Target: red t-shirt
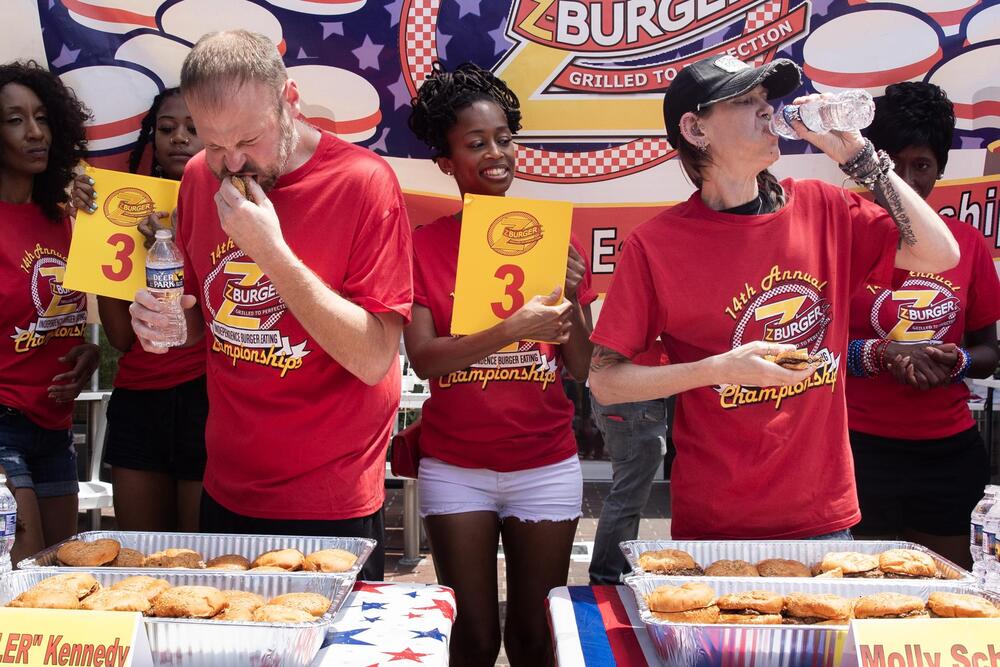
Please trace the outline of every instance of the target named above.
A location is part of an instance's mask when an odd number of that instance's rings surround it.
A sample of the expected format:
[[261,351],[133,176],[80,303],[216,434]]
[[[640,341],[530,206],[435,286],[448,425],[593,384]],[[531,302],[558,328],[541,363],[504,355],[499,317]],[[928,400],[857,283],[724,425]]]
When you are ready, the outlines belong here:
[[152,390],[172,388],[201,376],[205,374],[206,353],[204,340],[190,347],[172,348],[164,355],[151,353],[144,351],[136,339],[129,350],[119,359],[118,368],[114,381],[114,387],[133,390]]
[[[213,198],[220,186],[199,152],[187,165],[179,196],[179,244],[185,256],[185,290],[199,299],[208,338],[207,384],[210,408],[206,432],[208,460],[204,478],[205,489],[214,499],[235,513],[262,518],[335,520],[370,515],[383,505],[385,454],[400,398],[401,380],[397,363],[376,386],[368,386],[324,352],[287,308],[267,276],[222,232]],[[268,195],[278,215],[285,240],[298,257],[332,289],[370,312],[395,312],[409,319],[412,299],[411,248],[408,218],[396,178],[386,162],[371,152],[324,133],[315,152],[305,164],[282,177]]]
[[[1000,281],[982,234],[970,225],[949,219],[948,225],[960,247],[962,261],[954,268],[938,275],[894,270],[890,289],[885,282],[869,281],[852,298],[850,338],[882,338],[921,345],[940,343],[962,343],[963,333],[994,325],[1000,317]],[[967,404],[969,392],[965,383],[959,382],[925,391],[901,384],[887,372],[870,378],[847,377],[847,398],[850,429],[885,437],[916,440],[944,438],[971,428],[975,424]]]
[[45,217],[35,204],[13,204],[0,202],[0,218],[3,222],[4,239],[0,246],[0,376],[0,405],[19,410],[38,426],[48,429],[70,428],[73,402],[58,403],[48,397],[48,389],[54,376],[71,370],[72,366],[57,359],[84,342],[87,314],[85,294],[62,287],[71,235],[71,226],[68,218],[55,222]]
[[848,528],[860,519],[848,440],[842,364],[847,346],[849,297],[868,275],[890,275],[897,233],[886,211],[852,193],[821,182],[785,180],[786,205],[775,213],[753,216],[722,213],[706,207],[698,194],[638,227],[627,240],[592,340],[631,358],[661,336],[671,363],[695,362],[756,340],[797,344],[826,359],[811,380],[788,388],[730,385],[698,388],[677,395],[673,437],[678,452],[671,472],[672,534],[676,539],[793,538],[817,535]]
[[[421,453],[460,467],[489,469],[501,472],[524,470],[556,463],[575,455],[577,449],[572,427],[573,405],[566,396],[561,381],[563,362],[559,345],[526,341],[492,354],[467,368],[432,380],[430,386],[431,396],[423,405],[420,445]],[[461,225],[453,216],[445,216],[414,231],[414,301],[431,311],[437,335],[446,336],[450,333]],[[589,269],[578,287],[579,302],[585,306],[595,299]],[[584,248],[574,239],[573,245],[586,258]]]

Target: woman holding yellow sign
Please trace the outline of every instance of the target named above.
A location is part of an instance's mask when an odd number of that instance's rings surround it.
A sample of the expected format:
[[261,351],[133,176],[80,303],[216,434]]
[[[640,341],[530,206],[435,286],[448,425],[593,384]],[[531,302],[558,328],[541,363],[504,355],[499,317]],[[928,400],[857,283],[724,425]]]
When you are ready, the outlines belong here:
[[63,211],[74,168],[87,148],[84,127],[88,112],[58,78],[32,62],[0,65],[0,214],[5,239],[0,246],[0,406],[0,463],[14,489],[22,532],[18,532],[11,556],[13,563],[76,533],[78,481],[70,428],[74,400],[97,366],[100,354],[96,346],[82,342],[86,326],[86,295],[62,287],[72,228]]
[[[169,350],[166,357],[144,351],[133,333],[127,301],[107,296],[97,296],[100,315],[109,343],[122,352],[107,413],[108,429],[105,460],[111,467],[115,493],[115,517],[122,530],[196,532],[206,455],[204,435],[208,408],[205,372],[206,360],[204,343]],[[180,181],[188,161],[203,148],[179,88],[168,88],[157,95],[142,122],[140,136],[130,156],[129,170],[136,174],[151,143],[151,175]],[[96,208],[92,179],[84,175],[76,179],[73,201],[79,210],[93,212]],[[138,226],[150,244],[160,221],[169,214],[158,211]]]
[[[431,379],[431,396],[424,405],[420,439],[419,494],[439,581],[455,590],[459,612],[450,643],[452,665],[494,665],[500,645],[496,560],[498,541],[502,536],[507,569],[508,602],[504,638],[507,656],[513,666],[551,664],[552,653],[545,615],[545,597],[551,588],[565,584],[573,539],[581,509],[582,480],[572,426],[573,408],[560,385],[563,366],[579,381],[586,379],[589,360],[590,304],[594,297],[582,248],[571,243],[564,287],[556,285],[549,295],[523,295],[522,306],[501,323],[479,333],[458,337],[450,336],[461,224],[461,213],[439,219],[414,232],[414,305],[412,322],[404,331],[407,354],[419,376]],[[461,194],[504,196],[513,181],[517,148],[512,138],[520,127],[519,101],[502,80],[470,63],[449,73],[436,66],[413,101],[410,125],[416,135],[433,149],[438,168],[455,178]]]

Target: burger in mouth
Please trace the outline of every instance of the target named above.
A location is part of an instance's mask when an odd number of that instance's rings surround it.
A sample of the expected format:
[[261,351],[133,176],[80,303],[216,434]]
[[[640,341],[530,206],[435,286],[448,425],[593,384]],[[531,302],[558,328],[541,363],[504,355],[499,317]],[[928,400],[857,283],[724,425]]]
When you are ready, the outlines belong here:
[[922,598],[911,595],[889,592],[884,592],[858,598],[854,606],[854,617],[860,619],[902,619],[925,618],[929,617]]
[[792,593],[784,596],[783,623],[790,625],[848,625],[851,617],[852,606],[850,601],[840,596],[832,594],[818,594]]
[[249,182],[251,177],[243,175],[232,175],[230,178],[231,182],[244,198],[250,201],[254,201],[251,192]]
[[716,593],[711,587],[702,583],[690,582],[679,586],[664,585],[656,588],[646,596],[647,604],[653,616],[658,620],[676,623],[714,624],[719,620],[719,608],[716,604]]
[[781,614],[784,604],[784,597],[774,592],[753,590],[722,595],[716,603],[720,610],[719,623],[766,625],[780,625],[784,621]]
[[806,370],[811,365],[816,365],[821,362],[821,358],[817,355],[810,355],[807,349],[800,348],[798,349],[781,352],[776,355],[765,355],[763,359],[777,364],[789,370]]

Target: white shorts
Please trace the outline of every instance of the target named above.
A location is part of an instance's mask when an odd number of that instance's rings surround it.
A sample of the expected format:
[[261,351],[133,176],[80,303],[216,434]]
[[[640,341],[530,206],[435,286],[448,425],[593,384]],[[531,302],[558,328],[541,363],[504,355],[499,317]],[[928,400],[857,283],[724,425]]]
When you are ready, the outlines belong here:
[[558,463],[522,471],[498,472],[487,469],[473,469],[454,466],[434,458],[422,458],[419,465],[418,484],[421,517],[479,511],[495,512],[501,520],[512,517],[528,522],[573,520],[581,517],[582,497],[582,474],[578,458],[574,455]]

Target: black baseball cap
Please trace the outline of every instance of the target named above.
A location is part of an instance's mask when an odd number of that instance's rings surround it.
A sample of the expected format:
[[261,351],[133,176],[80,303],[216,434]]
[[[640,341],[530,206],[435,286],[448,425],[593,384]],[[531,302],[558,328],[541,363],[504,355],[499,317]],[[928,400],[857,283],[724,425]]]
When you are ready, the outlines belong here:
[[699,111],[715,103],[743,95],[759,85],[763,85],[767,91],[769,99],[781,98],[794,90],[801,84],[801,69],[792,60],[778,59],[756,68],[730,55],[715,55],[688,65],[678,73],[664,95],[663,112],[668,139],[672,146],[677,146],[680,120],[685,113]]

